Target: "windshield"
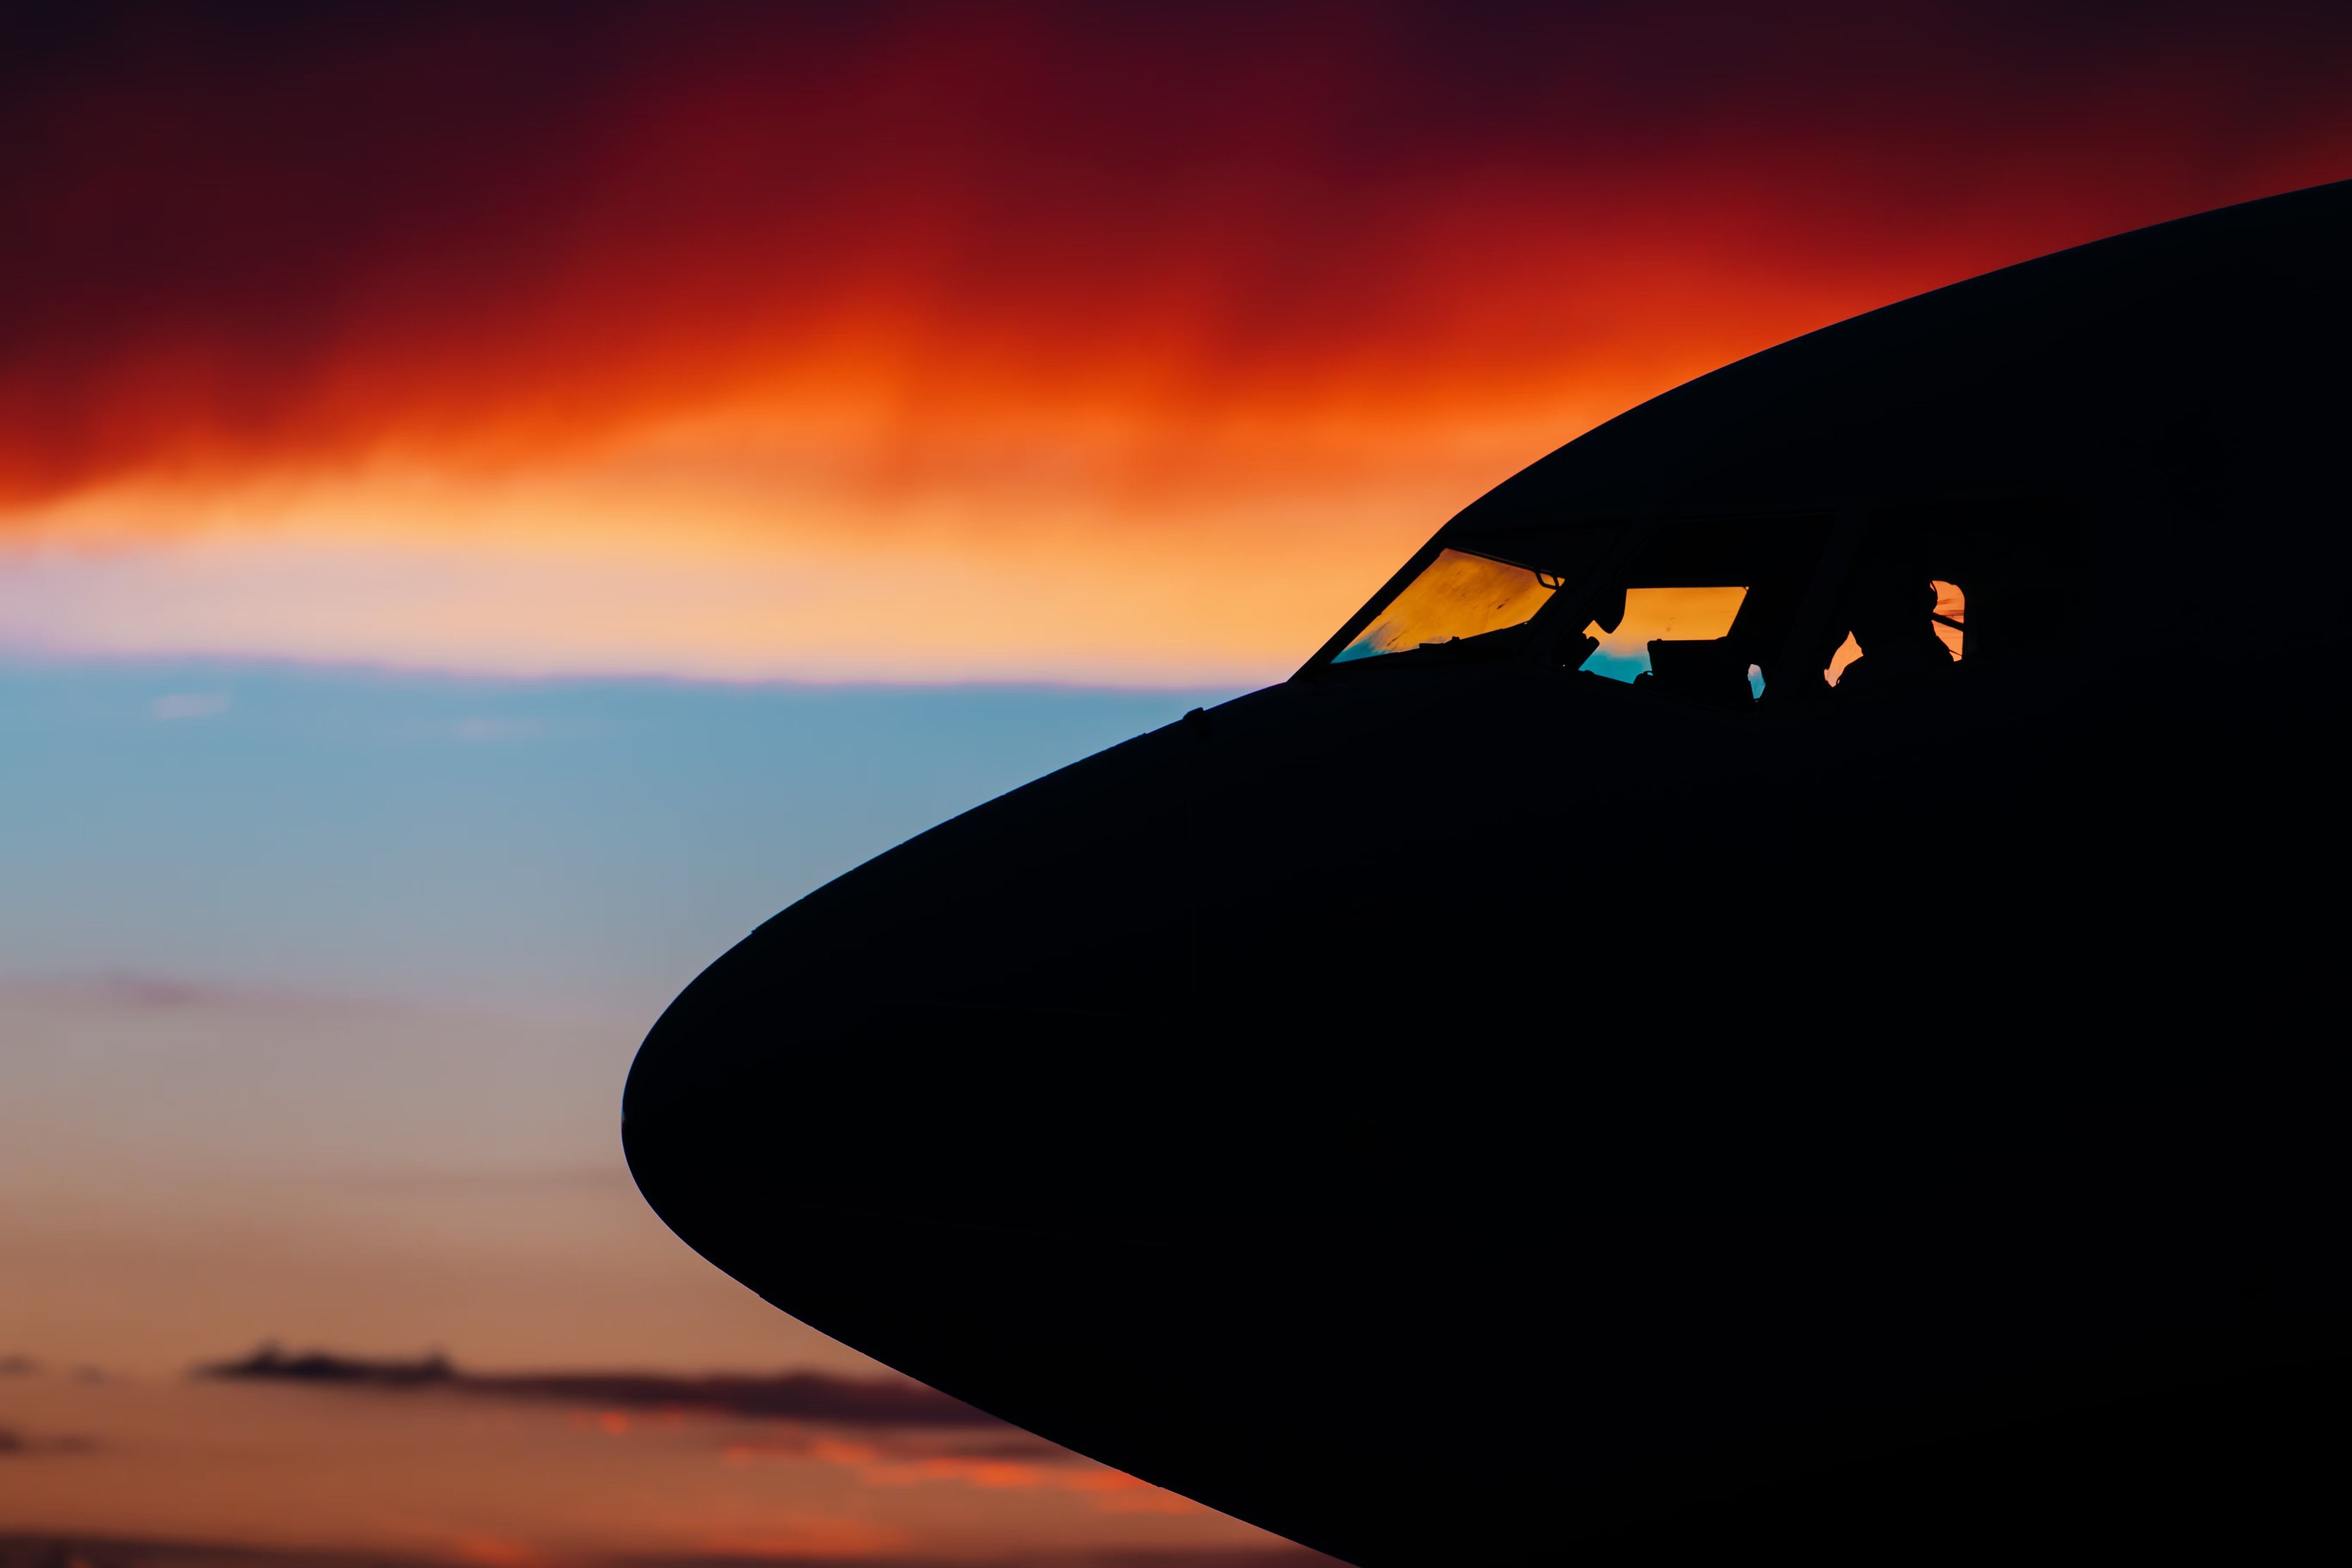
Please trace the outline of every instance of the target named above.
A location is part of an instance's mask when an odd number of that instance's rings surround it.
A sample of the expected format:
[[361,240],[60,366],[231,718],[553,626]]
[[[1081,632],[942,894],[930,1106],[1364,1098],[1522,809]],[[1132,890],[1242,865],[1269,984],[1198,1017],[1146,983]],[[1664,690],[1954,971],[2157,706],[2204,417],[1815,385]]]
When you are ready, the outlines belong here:
[[1521,626],[1532,618],[1560,585],[1560,578],[1496,560],[1449,548],[1444,550],[1331,662],[1344,662],[1446,644]]

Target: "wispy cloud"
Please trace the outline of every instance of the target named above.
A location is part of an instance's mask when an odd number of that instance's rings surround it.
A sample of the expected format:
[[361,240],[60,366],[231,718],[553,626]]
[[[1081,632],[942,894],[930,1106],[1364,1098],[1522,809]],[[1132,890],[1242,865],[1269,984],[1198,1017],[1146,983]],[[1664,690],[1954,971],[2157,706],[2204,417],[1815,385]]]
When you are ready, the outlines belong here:
[[409,1563],[373,1553],[289,1551],[281,1547],[219,1541],[181,1541],[163,1539],[124,1539],[62,1533],[0,1532],[0,1568],[446,1568],[444,1564]]
[[413,1360],[361,1358],[320,1351],[290,1353],[267,1343],[244,1358],[204,1365],[196,1374],[215,1379],[290,1382],[395,1390],[439,1388],[477,1394],[574,1403],[617,1411],[663,1411],[826,1423],[850,1426],[1011,1429],[993,1416],[909,1380],[854,1379],[816,1372],[689,1375],[636,1371],[566,1371],[484,1374],[467,1371],[436,1354]]
[[91,1438],[68,1435],[47,1436],[28,1434],[13,1427],[0,1426],[0,1460],[42,1456],[80,1454],[94,1451],[98,1446]]

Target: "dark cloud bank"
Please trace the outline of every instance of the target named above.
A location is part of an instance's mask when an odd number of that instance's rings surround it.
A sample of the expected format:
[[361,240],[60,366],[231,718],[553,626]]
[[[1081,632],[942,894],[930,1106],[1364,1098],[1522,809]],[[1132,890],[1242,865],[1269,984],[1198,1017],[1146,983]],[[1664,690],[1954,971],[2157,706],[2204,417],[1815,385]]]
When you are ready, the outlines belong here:
[[627,1410],[671,1410],[766,1419],[789,1419],[864,1427],[946,1427],[1012,1430],[992,1415],[909,1380],[852,1379],[816,1372],[687,1375],[626,1371],[568,1371],[509,1373],[470,1373],[438,1354],[412,1360],[361,1358],[316,1350],[295,1353],[267,1343],[244,1358],[200,1366],[196,1375],[222,1380],[288,1382],[386,1389],[440,1388],[478,1394],[574,1403]]
[[[1591,316],[1649,309],[1590,258],[1751,251],[1802,274],[1844,266],[1854,249],[1922,244],[1936,258],[1871,287],[1918,288],[2142,222],[2341,175],[2352,12],[2338,0],[2023,4],[1282,4],[1124,6],[1035,0],[972,5],[0,5],[0,497],[47,497],[130,473],[362,458],[394,445],[506,455],[616,432],[770,380],[813,343],[920,342],[991,367],[1010,357],[1046,388],[1101,370],[1120,385],[1119,344],[1160,378],[1192,364],[1210,399],[1315,367],[1348,388],[1370,367],[1449,366],[1474,343],[1549,342],[1541,363],[1609,341]],[[1987,247],[1975,230],[2022,213],[2014,238]]]

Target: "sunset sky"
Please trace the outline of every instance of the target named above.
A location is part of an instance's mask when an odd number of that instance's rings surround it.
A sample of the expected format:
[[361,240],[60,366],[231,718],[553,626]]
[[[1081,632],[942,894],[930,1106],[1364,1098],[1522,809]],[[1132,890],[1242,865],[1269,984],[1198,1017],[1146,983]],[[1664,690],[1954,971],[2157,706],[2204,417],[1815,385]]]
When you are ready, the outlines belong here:
[[[1235,1524],[1128,1507],[1115,1483],[1034,1481],[1015,1521],[906,1501],[972,1479],[788,1455],[805,1473],[719,1457],[766,1438],[693,1426],[648,1474],[703,1479],[606,1484],[608,1525],[562,1527],[555,1479],[606,1435],[522,1413],[510,1513],[420,1458],[405,1500],[272,1519],[263,1464],[229,1486],[212,1434],[248,1428],[272,1464],[314,1463],[386,1405],[181,1383],[182,1369],[268,1337],[378,1355],[444,1347],[468,1364],[880,1370],[771,1311],[677,1244],[628,1187],[614,1136],[621,1074],[649,1021],[698,967],[780,906],[917,830],[1055,766],[1295,668],[1449,514],[1539,455],[1658,391],[1794,334],[1991,268],[2184,214],[2352,174],[2352,11],[2340,5],[0,5],[0,1348],[45,1370],[0,1378],[0,1530],[103,1531],[115,1497],[144,1500],[114,1533],[452,1554],[493,1567],[653,1552],[956,1561],[1160,1545],[1234,1562],[1268,1544]],[[395,1424],[419,1454],[465,1452],[489,1413],[416,1405]]]
[[2352,25],[2336,6],[1116,6],[1003,5],[917,6],[187,8],[17,11],[0,65],[0,202],[12,240],[0,254],[0,637],[39,652],[251,655],[456,670],[885,680],[1258,681],[1285,673],[1446,514],[1531,458],[1650,394],[1792,334],[1986,268],[2185,213],[2341,176],[2352,153]]

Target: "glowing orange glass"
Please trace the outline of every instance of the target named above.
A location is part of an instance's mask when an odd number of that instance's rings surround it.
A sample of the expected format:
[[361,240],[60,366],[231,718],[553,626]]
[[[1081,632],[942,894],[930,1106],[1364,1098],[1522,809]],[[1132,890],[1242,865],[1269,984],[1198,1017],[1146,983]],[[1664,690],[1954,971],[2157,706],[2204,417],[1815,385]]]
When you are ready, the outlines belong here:
[[1600,645],[1579,668],[1627,683],[1652,669],[1648,646],[1653,640],[1712,640],[1727,635],[1748,592],[1747,586],[1628,588],[1625,592],[1625,612],[1612,631],[1593,623],[1583,628],[1586,636],[1599,638]]
[[1560,582],[1519,566],[1447,548],[1378,615],[1372,623],[1333,658],[1335,664],[1475,637],[1525,624],[1546,604]]

